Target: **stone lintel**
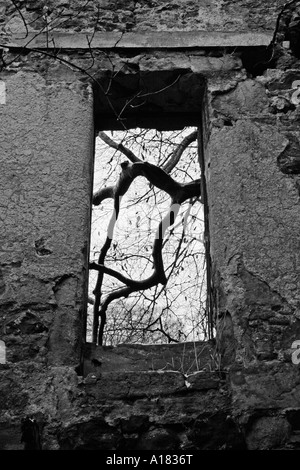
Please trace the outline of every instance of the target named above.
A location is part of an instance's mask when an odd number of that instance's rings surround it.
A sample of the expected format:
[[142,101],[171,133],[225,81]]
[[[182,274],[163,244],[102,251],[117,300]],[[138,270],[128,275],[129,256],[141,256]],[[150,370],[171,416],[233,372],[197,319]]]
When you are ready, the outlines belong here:
[[145,49],[160,48],[167,49],[190,48],[212,48],[235,47],[265,47],[269,45],[272,39],[272,32],[268,33],[245,32],[193,31],[173,31],[153,32],[148,31],[143,33],[137,32],[124,33],[116,32],[77,33],[51,32],[48,36],[46,33],[32,32],[25,36],[22,34],[12,36],[6,43],[6,47],[19,47],[47,49],[59,48],[64,49],[111,49],[115,48],[126,49]]
[[93,395],[99,399],[108,398],[112,399],[129,398],[138,398],[148,396],[162,396],[199,391],[205,393],[209,390],[212,391],[218,390],[221,385],[220,375],[218,371],[207,372],[201,371],[190,375],[184,376],[180,371],[167,370],[163,371],[119,371],[91,373],[86,376],[82,384],[87,392],[93,391]]

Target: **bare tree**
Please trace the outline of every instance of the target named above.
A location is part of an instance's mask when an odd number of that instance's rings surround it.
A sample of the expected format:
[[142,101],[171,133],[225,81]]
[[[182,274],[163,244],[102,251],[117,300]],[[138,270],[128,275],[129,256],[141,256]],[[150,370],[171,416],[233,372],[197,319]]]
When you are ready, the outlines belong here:
[[[200,179],[194,176],[199,176],[200,170],[197,157],[197,130],[169,132],[167,137],[156,131],[137,130],[137,134],[132,132],[122,133],[123,142],[119,143],[103,132],[98,133],[100,138],[111,150],[109,160],[110,171],[102,187],[94,193],[93,202],[94,206],[101,206],[106,200],[112,200],[111,216],[104,242],[98,253],[98,260],[90,262],[90,269],[98,272],[94,293],[93,308],[93,329],[92,340],[102,345],[109,306],[114,302],[114,306],[110,311],[116,333],[116,319],[113,311],[118,311],[118,316],[126,333],[123,338],[132,339],[132,329],[140,330],[139,338],[145,338],[145,331],[160,332],[169,341],[185,340],[184,325],[180,326],[180,321],[173,322],[176,315],[176,296],[184,296],[187,289],[189,297],[197,282],[203,297],[205,293],[205,276],[203,247],[201,241],[203,222],[199,219]],[[136,217],[133,237],[128,227],[129,246],[122,238],[123,249],[115,238],[114,234],[124,197],[131,192],[135,194],[130,195],[124,211],[130,206],[135,209]],[[197,290],[198,316],[195,327],[205,335],[205,309],[203,299]],[[114,185],[109,183],[115,176],[111,170],[120,164],[120,173]],[[186,279],[178,277],[179,272],[185,269],[183,260],[189,267]],[[152,237],[151,250],[149,244],[149,236],[145,239],[145,228],[150,226],[152,221],[152,230],[147,230]],[[142,177],[144,186],[140,183],[131,191],[133,185],[138,177]],[[117,301],[129,297],[131,301],[130,307],[123,302]],[[139,265],[143,266],[139,273],[139,279],[133,279]],[[197,235],[189,228],[189,223],[197,227]],[[164,306],[159,307],[158,298],[165,298]],[[115,282],[105,284],[107,276]],[[188,324],[189,312],[185,312],[186,320]],[[182,157],[187,150],[188,160]],[[107,218],[107,212],[99,219]],[[127,321],[121,321],[125,314]],[[152,162],[145,160],[147,155]],[[169,294],[172,286],[173,296]],[[136,209],[141,208],[143,215]],[[175,314],[170,319],[170,312]],[[157,225],[153,231],[154,221]],[[129,224],[134,223],[128,218]],[[135,251],[132,244],[136,244]]]

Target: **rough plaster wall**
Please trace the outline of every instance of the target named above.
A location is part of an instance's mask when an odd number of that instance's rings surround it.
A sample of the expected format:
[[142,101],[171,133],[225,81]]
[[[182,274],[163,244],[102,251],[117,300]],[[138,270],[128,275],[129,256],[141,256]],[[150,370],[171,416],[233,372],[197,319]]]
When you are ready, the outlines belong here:
[[37,74],[20,72],[14,75],[1,76],[6,85],[6,102],[0,106],[1,122],[1,176],[1,245],[0,257],[1,263],[1,290],[0,295],[1,317],[1,337],[6,342],[8,362],[33,359],[48,363],[78,363],[83,324],[84,304],[84,280],[86,276],[87,246],[90,211],[91,175],[93,152],[93,120],[92,97],[90,91],[80,87],[76,82],[69,84],[63,82],[49,83]]
[[292,84],[299,76],[298,67],[291,70],[268,70],[261,76],[246,79],[225,94],[212,89],[211,102],[212,127],[207,150],[207,178],[209,198],[211,251],[214,279],[214,292],[220,347],[231,362],[229,377],[235,414],[244,426],[248,449],[278,448],[288,442],[298,445],[299,415],[294,424],[288,415],[289,408],[297,415],[300,381],[299,366],[292,363],[292,343],[300,338],[299,309],[299,285],[300,281],[299,260],[299,163],[299,107],[292,98],[294,90]]
[[[277,160],[289,143],[285,132],[287,128],[269,113],[269,100],[265,88],[256,80],[250,79],[238,85],[234,91],[223,97],[215,97],[212,102],[215,111],[230,121],[231,125],[213,128],[209,145],[209,167],[210,211],[212,258],[216,272],[216,281],[221,283],[220,313],[229,312],[233,319],[236,339],[242,343],[242,355],[247,361],[254,358],[275,359],[284,354],[282,342],[283,338],[290,331],[299,331],[298,323],[299,311],[299,283],[298,252],[300,240],[297,228],[300,222],[299,209],[299,193],[297,187],[297,176],[285,175],[280,169]],[[291,344],[284,345],[290,353]]]

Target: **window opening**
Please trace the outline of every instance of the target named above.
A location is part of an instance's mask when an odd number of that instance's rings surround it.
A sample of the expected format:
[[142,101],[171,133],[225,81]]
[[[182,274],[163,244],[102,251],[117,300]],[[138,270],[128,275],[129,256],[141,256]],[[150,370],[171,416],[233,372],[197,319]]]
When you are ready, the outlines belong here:
[[[164,131],[137,128],[124,131],[101,131],[96,139],[90,259],[89,296],[87,327],[87,340],[105,345],[116,345],[122,343],[161,343],[206,340],[210,336],[206,308],[206,267],[203,235],[204,231],[203,205],[200,199],[200,169],[198,153],[197,128],[188,127],[180,130]],[[157,283],[148,288],[144,281],[153,277],[154,271],[158,274]],[[123,184],[116,203],[111,196],[113,187],[116,194]],[[131,180],[127,174],[138,170],[139,176]],[[174,195],[173,181],[184,185],[184,192],[179,184]],[[130,280],[141,283],[142,290],[137,290]],[[162,168],[165,172],[166,178],[160,174]],[[169,182],[171,190],[167,191]],[[101,312],[98,319],[97,311]]]

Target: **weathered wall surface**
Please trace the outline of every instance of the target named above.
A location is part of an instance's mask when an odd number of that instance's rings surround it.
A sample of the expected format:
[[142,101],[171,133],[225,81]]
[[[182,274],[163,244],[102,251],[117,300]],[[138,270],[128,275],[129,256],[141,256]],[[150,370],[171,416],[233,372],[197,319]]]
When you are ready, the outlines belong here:
[[[268,116],[268,104],[266,92],[258,81],[248,80],[238,87],[243,86],[246,99],[253,102],[256,108],[255,100],[258,96],[256,86],[261,90],[260,104],[263,109],[261,113],[254,113],[247,119],[238,115],[239,108],[235,108],[236,116],[230,115],[230,106],[225,105],[227,117],[232,120],[232,125],[213,131],[211,138],[211,155],[209,172],[212,191],[211,215],[212,255],[217,261],[216,277],[221,280],[222,294],[220,301],[220,313],[226,312],[232,315],[237,336],[241,339],[242,355],[246,360],[259,359],[283,359],[283,335],[288,351],[299,330],[299,282],[298,261],[299,233],[297,229],[299,222],[299,193],[297,188],[298,174],[284,174],[281,170],[278,160],[287,149],[293,136],[297,140],[297,125],[285,115],[285,123],[278,122],[278,116]],[[223,213],[222,220],[217,214],[220,209]],[[216,98],[215,105],[220,108],[220,102]],[[230,95],[238,95],[238,90]],[[226,193],[226,199],[222,196]]]
[[79,363],[82,332],[82,318],[85,310],[84,281],[86,275],[87,263],[91,184],[91,163],[93,156],[93,104],[91,90],[77,83],[48,82],[38,74],[22,71],[12,75],[1,75],[6,88],[5,95],[0,106],[1,122],[0,152],[1,164],[1,240],[0,244],[1,278],[0,306],[1,310],[1,338],[5,341],[7,349],[7,360],[11,362],[33,360],[45,363]]
[[[299,242],[299,156],[299,106],[295,84],[299,77],[298,63],[286,52],[282,51],[283,70],[267,69],[262,76],[247,78],[226,94],[213,93],[211,97],[212,127],[207,152],[207,175],[209,196],[211,251],[214,279],[216,311],[220,339],[225,332],[222,348],[231,361],[236,361],[230,372],[235,414],[251,414],[255,409],[258,414],[251,426],[247,440],[249,448],[268,448],[285,439],[291,428],[287,415],[288,408],[298,414],[300,377],[298,365],[292,362],[293,342],[299,339]],[[297,443],[299,427],[297,423],[293,439]]]
[[[204,449],[245,449],[244,436],[231,416],[230,394],[226,388],[226,376],[217,371],[210,371],[214,364],[210,356],[214,345],[192,343],[187,345],[159,346],[120,346],[116,348],[94,348],[87,350],[86,365],[88,373],[85,377],[78,377],[73,368],[59,367],[43,370],[33,363],[20,368],[11,366],[1,371],[1,409],[7,423],[10,415],[10,423],[0,427],[0,449],[23,449],[20,420],[26,410],[27,415],[34,416],[41,432],[43,448],[69,450],[161,450],[186,452]],[[12,383],[15,387],[21,382],[23,387],[13,394],[9,393]]]
[[[89,1],[18,2],[18,9],[8,0],[0,2],[1,36],[6,46],[0,79],[1,238],[0,247],[0,337],[6,344],[7,363],[0,365],[0,449],[21,449],[21,421],[30,415],[37,421],[44,449],[145,449],[186,450],[234,448],[261,449],[299,448],[300,413],[299,392],[300,383],[299,366],[291,361],[293,340],[300,340],[299,311],[299,107],[295,96],[300,78],[299,62],[294,52],[279,45],[270,53],[264,49],[266,37],[272,38],[280,8],[285,2],[231,1],[115,2]],[[126,74],[181,69],[199,73],[207,80],[206,174],[208,195],[214,306],[217,323],[217,343],[209,352],[210,362],[187,372],[177,367],[169,368],[170,360],[153,367],[148,362],[157,360],[157,353],[148,351],[146,360],[135,362],[136,352],[122,350],[122,360],[117,359],[119,351],[87,350],[83,369],[77,368],[82,350],[87,272],[87,259],[93,151],[93,110],[92,85],[98,99],[94,80],[121,70]],[[23,50],[20,44],[29,46],[27,33],[43,32],[43,52]],[[209,48],[195,44],[188,32],[197,35],[199,31],[208,32]],[[253,33],[249,48],[239,49],[235,33]],[[75,33],[98,32],[92,55],[88,43]],[[62,48],[59,60],[53,56],[55,37]],[[174,45],[161,43],[169,32],[174,32]],[[219,32],[229,50],[224,50],[215,38]],[[173,354],[179,364],[182,351]],[[66,32],[67,36],[54,36],[57,31]]]

